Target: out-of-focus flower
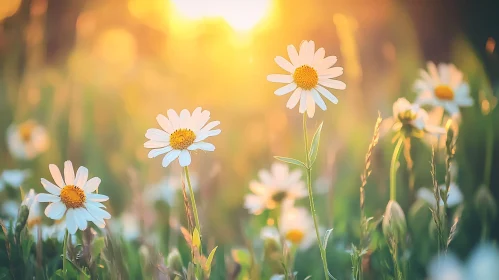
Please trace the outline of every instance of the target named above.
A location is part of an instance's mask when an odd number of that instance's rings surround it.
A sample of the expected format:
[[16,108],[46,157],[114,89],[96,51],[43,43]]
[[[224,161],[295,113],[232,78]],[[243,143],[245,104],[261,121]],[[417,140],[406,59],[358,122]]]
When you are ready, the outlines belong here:
[[[451,165],[450,175],[451,179],[447,201],[448,207],[453,207],[459,205],[463,200],[463,195],[458,186],[455,182],[458,171],[457,165]],[[427,188],[420,188],[417,192],[417,197],[425,201],[434,207],[436,204],[436,200],[433,191]],[[446,188],[445,184],[443,184],[438,187],[442,190],[445,190]],[[443,206],[444,204],[442,198],[440,198],[440,205]]]
[[307,209],[302,207],[294,208],[286,208],[287,209],[283,209],[279,222],[279,230],[282,236],[288,241],[292,244],[304,250],[309,248],[316,240],[315,230],[313,221],[311,216]]
[[445,254],[440,258],[435,258],[430,264],[428,269],[429,279],[434,280],[466,280],[470,279],[491,280],[495,280],[499,274],[499,250],[492,244],[483,243],[473,250],[473,253],[464,265],[454,254]]
[[473,105],[473,100],[470,95],[469,85],[463,81],[463,73],[456,68],[453,64],[447,64],[441,63],[437,66],[432,62],[428,62],[427,65],[428,71],[421,69],[420,72],[420,78],[415,83],[414,87],[418,95],[416,103],[424,105],[441,106],[451,115],[459,113],[459,107],[468,107]]
[[12,156],[18,159],[27,160],[32,159],[48,149],[49,145],[49,138],[46,129],[32,120],[29,120],[18,125],[13,124],[8,127],[7,132],[7,146]]
[[325,57],[325,52],[324,48],[320,48],[315,52],[315,41],[303,41],[300,47],[299,54],[293,44],[287,47],[289,57],[291,62],[280,56],[275,57],[275,62],[290,74],[272,74],[267,76],[267,80],[271,82],[283,83],[287,84],[273,92],[279,96],[293,92],[287,103],[286,108],[293,109],[299,103],[299,112],[304,114],[306,110],[308,115],[311,119],[315,113],[315,105],[317,104],[322,110],[326,110],[326,105],[321,95],[336,105],[339,101],[327,88],[342,90],[346,89],[346,83],[333,79],[343,74],[343,67],[331,67],[337,62],[337,57],[333,56]]
[[[163,201],[167,202],[170,206],[174,205],[178,193],[182,188],[182,177],[170,175],[162,178],[158,183],[150,185],[146,188],[144,196],[146,201],[150,202]],[[190,176],[191,184],[193,191],[196,191],[198,186],[198,180],[196,174],[190,172]],[[187,180],[184,180],[187,187]]]
[[388,238],[388,237],[392,237],[399,241],[403,239],[407,231],[407,225],[404,212],[398,203],[394,200],[390,200],[387,205],[384,215],[382,223],[382,227],[384,235]]
[[297,169],[290,172],[288,165],[276,161],[272,166],[270,171],[262,169],[258,174],[260,181],[254,181],[250,182],[250,190],[254,193],[246,195],[244,204],[251,214],[259,214],[265,209],[273,209],[280,204],[290,205],[297,199],[307,196],[307,191],[304,183],[301,179],[302,171]]
[[2,216],[3,216],[10,220],[13,220],[15,224],[19,208],[20,204],[17,202],[13,200],[8,200],[1,203],[3,204],[1,206],[2,210]]
[[414,136],[415,137],[422,137],[425,133],[436,134],[441,134],[445,133],[445,129],[441,127],[430,125],[428,122],[428,113],[417,104],[412,104],[404,98],[399,98],[393,105],[393,116],[384,120],[380,129],[380,134],[385,134],[390,127],[395,131],[406,137]]
[[[65,219],[61,219],[59,220],[55,220],[53,224],[49,226],[44,227],[43,229],[42,236],[43,240],[45,240],[49,238],[55,238],[57,241],[62,242],[64,241],[65,234],[67,227]],[[76,242],[76,234],[69,234],[73,244],[77,243]]]
[[4,170],[0,175],[0,191],[4,190],[5,185],[9,185],[12,187],[19,188],[23,183],[30,175],[30,171],[28,170]]
[[127,240],[136,240],[140,235],[140,223],[136,214],[132,212],[126,212],[121,215],[121,217],[117,219],[113,219],[113,222],[111,223],[111,227],[114,231],[122,236]]
[[105,206],[99,202],[107,201],[109,198],[103,194],[92,193],[97,190],[101,181],[97,176],[88,180],[88,169],[82,166],[77,169],[76,177],[71,161],[66,161],[64,165],[64,179],[57,165],[50,164],[49,169],[56,185],[43,178],[41,180],[42,185],[49,194],[43,193],[37,195],[37,201],[42,202],[50,202],[45,211],[45,215],[51,219],[58,220],[65,217],[65,223],[69,233],[74,234],[79,229],[84,231],[87,227],[87,221],[90,221],[100,227],[105,227],[104,219],[110,219],[110,214],[104,210]]
[[26,205],[29,209],[29,213],[27,221],[27,227],[31,234],[33,235],[35,242],[39,240],[38,236],[41,231],[41,240],[46,240],[49,236],[50,230],[48,226],[42,224],[42,219],[40,207],[39,203],[36,200],[36,194],[34,190],[30,188],[30,190],[23,200],[22,205]]
[[[448,124],[451,126],[448,128],[453,130],[455,137],[459,134],[459,126],[461,122],[461,114],[458,113],[451,116],[445,115],[444,109],[441,107],[435,107],[430,111],[428,113],[428,119],[427,123],[432,126],[436,127]],[[434,137],[434,135],[429,134],[425,134],[424,139],[427,144],[436,148],[445,148],[447,138],[447,134],[444,133],[438,137]]]
[[145,142],[144,147],[153,149],[147,154],[150,159],[166,153],[162,162],[163,167],[167,167],[174,159],[179,158],[179,162],[182,167],[190,165],[191,161],[190,151],[198,150],[209,151],[214,151],[215,147],[212,143],[203,142],[206,138],[220,134],[220,129],[211,130],[221,123],[218,121],[213,121],[207,124],[210,117],[210,112],[206,110],[203,111],[201,107],[197,107],[192,113],[185,109],[181,111],[179,116],[174,110],[170,109],[167,111],[168,118],[163,115],[159,114],[156,119],[162,129],[158,129],[154,128],[148,129],[145,135],[150,141]]
[[330,191],[330,187],[332,184],[332,180],[330,176],[319,176],[315,181],[314,185],[314,189],[315,193],[320,194],[326,194]]

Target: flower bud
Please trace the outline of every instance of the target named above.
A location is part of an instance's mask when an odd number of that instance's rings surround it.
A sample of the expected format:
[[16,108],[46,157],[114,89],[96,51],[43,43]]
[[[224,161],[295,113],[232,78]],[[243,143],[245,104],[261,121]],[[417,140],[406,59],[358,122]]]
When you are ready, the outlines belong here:
[[29,210],[28,206],[24,205],[21,205],[21,206],[19,209],[15,230],[16,235],[19,235],[26,225],[28,218],[29,214]]
[[482,217],[487,217],[485,218],[490,219],[494,220],[496,218],[497,214],[497,205],[494,198],[489,189],[486,185],[482,185],[476,193],[474,202],[476,208]]
[[181,273],[183,269],[183,266],[181,256],[179,252],[175,247],[168,255],[167,258],[167,267],[176,272]]
[[400,241],[405,237],[407,230],[407,226],[406,222],[405,215],[399,204],[395,200],[390,200],[387,205],[384,216],[383,220],[382,225],[383,232],[386,238],[392,237]]

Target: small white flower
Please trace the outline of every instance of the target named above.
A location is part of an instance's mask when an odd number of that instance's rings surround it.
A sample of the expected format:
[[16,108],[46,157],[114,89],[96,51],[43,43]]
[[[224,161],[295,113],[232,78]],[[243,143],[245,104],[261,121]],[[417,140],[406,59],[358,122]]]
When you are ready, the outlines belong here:
[[[450,175],[451,179],[447,201],[448,207],[450,208],[459,205],[463,200],[463,195],[455,181],[458,171],[458,167],[455,165],[451,165]],[[427,188],[420,188],[417,192],[417,197],[425,201],[434,207],[436,204],[436,200],[433,191]],[[438,187],[442,190],[445,190],[446,188],[445,184],[443,184]],[[440,205],[443,206],[444,204],[442,198],[440,198]]]
[[13,200],[8,200],[1,203],[3,204],[1,206],[2,210],[2,216],[3,216],[10,220],[13,220],[15,225],[16,218],[17,220],[17,216],[19,209],[19,203]]
[[210,112],[206,110],[203,111],[201,107],[197,107],[192,113],[185,109],[181,111],[179,116],[174,110],[170,109],[167,112],[168,117],[160,114],[156,118],[162,129],[155,129],[157,128],[148,129],[145,135],[150,141],[145,142],[144,147],[153,149],[147,154],[150,159],[166,153],[161,164],[166,167],[177,158],[179,158],[179,162],[182,167],[190,165],[191,161],[190,151],[198,150],[211,151],[215,151],[215,147],[212,143],[203,142],[206,138],[220,134],[220,129],[211,130],[220,124],[219,120],[207,123],[210,118]]
[[324,48],[319,48],[316,52],[314,41],[303,41],[300,47],[299,54],[293,44],[287,47],[288,54],[291,62],[280,56],[275,57],[275,62],[290,74],[272,74],[267,76],[267,81],[288,84],[273,92],[279,96],[293,92],[287,103],[286,108],[293,109],[300,101],[299,110],[300,113],[307,113],[310,118],[314,117],[316,103],[322,110],[326,110],[326,105],[321,95],[336,105],[339,101],[327,88],[342,90],[346,89],[346,83],[333,79],[343,74],[343,67],[333,67],[337,60],[336,56],[325,57],[325,52]]
[[301,170],[297,169],[290,172],[288,165],[276,161],[271,167],[270,172],[266,170],[260,170],[258,174],[260,181],[254,181],[250,182],[250,190],[254,193],[246,195],[244,204],[251,214],[260,214],[263,210],[276,208],[275,207],[280,204],[291,204],[297,199],[307,196],[307,191],[304,183],[301,179],[302,174]]
[[64,179],[57,165],[50,164],[49,169],[56,185],[43,178],[41,180],[42,185],[49,194],[43,193],[37,195],[37,202],[50,202],[45,211],[45,215],[51,219],[58,220],[65,217],[65,223],[69,233],[74,234],[79,229],[84,231],[87,227],[87,221],[90,221],[100,227],[105,227],[104,219],[110,219],[110,214],[104,210],[105,206],[101,203],[110,199],[106,196],[101,194],[93,193],[98,188],[101,181],[97,176],[88,180],[88,169],[82,166],[77,169],[76,177],[71,161],[66,161],[64,165]]
[[19,170],[13,169],[15,170],[4,170],[0,175],[0,191],[4,190],[5,185],[9,185],[12,187],[19,188],[30,175],[30,171],[28,170]]
[[291,208],[286,207],[282,212],[279,222],[279,230],[284,239],[296,246],[299,246],[300,249],[306,250],[316,241],[316,237],[314,224],[312,218],[310,214],[306,208],[298,207],[299,208],[289,207]]
[[417,103],[422,105],[426,104],[434,106],[442,106],[451,116],[459,112],[459,107],[468,107],[473,105],[473,100],[470,95],[470,90],[468,84],[463,81],[463,73],[456,68],[453,64],[447,64],[441,63],[437,66],[432,62],[427,63],[428,72],[422,69],[420,71],[420,78],[416,81],[414,86],[415,90],[418,94]]
[[[144,196],[146,201],[152,203],[159,201],[163,201],[167,202],[170,206],[174,205],[178,193],[182,188],[182,177],[170,175],[162,178],[158,183],[150,185],[146,188]],[[190,176],[191,184],[193,191],[196,191],[198,187],[198,182],[196,174],[194,172],[190,172]],[[187,181],[183,180],[186,186],[186,191],[188,191]]]
[[[450,121],[450,127],[448,127],[454,131],[454,137],[456,138],[459,132],[459,126],[461,122],[461,115],[458,113],[451,116],[445,115],[444,109],[441,107],[435,107],[430,111],[428,113],[428,124],[434,126],[438,126],[447,125]],[[440,148],[442,149],[446,147],[447,133],[440,135],[440,137],[435,137],[429,134],[425,134],[424,139],[427,144],[436,148]]]
[[46,129],[32,120],[29,120],[18,125],[11,124],[7,130],[7,146],[12,156],[18,159],[27,160],[32,159],[48,149],[49,145],[49,138]]
[[436,134],[441,134],[445,133],[445,129],[441,127],[430,125],[428,122],[428,113],[417,104],[412,104],[404,98],[399,98],[393,105],[393,117],[387,118],[383,122],[380,134],[385,134],[390,126],[395,131],[401,133],[406,136],[422,137],[425,133]]

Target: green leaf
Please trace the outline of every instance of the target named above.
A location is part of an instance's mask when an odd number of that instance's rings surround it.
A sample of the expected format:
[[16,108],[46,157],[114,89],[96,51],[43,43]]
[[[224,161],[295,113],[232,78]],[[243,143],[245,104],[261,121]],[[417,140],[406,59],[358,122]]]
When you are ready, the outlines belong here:
[[93,241],[92,248],[92,255],[90,255],[94,258],[98,258],[96,257],[101,254],[102,251],[105,246],[105,238],[103,237],[99,237]]
[[275,159],[291,164],[299,166],[306,168],[307,168],[306,164],[302,162],[299,160],[291,158],[276,156],[274,156]]
[[323,127],[323,122],[321,122],[321,123],[317,129],[313,137],[311,147],[309,152],[310,166],[312,166],[316,159],[318,152],[319,145],[322,127]]
[[213,260],[215,253],[218,247],[217,245],[210,253],[206,261],[205,266],[205,270],[206,270],[208,275],[210,274],[211,268],[211,264]]
[[197,247],[198,248],[200,247],[201,243],[200,235],[198,230],[197,229],[196,227],[193,232],[193,246]]

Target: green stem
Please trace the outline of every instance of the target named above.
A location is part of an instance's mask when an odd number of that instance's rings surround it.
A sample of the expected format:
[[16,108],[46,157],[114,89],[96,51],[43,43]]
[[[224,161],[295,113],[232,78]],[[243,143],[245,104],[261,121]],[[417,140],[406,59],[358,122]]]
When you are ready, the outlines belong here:
[[312,175],[311,174],[312,167],[310,163],[308,140],[307,128],[306,121],[307,117],[305,113],[303,115],[303,125],[305,145],[306,161],[306,166],[307,184],[309,200],[311,212],[314,222],[314,224],[317,240],[319,247],[324,271],[325,279],[330,279],[328,275],[329,273],[327,265],[326,255],[326,251],[322,243],[320,236],[318,222],[313,197],[313,193],[311,179]]
[[401,150],[401,149],[403,142],[403,137],[400,137],[395,147],[393,155],[391,160],[390,173],[390,200],[396,201],[396,176],[397,166],[396,166]]
[[[200,225],[197,208],[195,198],[194,192],[191,184],[188,167],[186,166],[185,165],[184,169],[187,182],[189,188],[190,198],[195,220],[195,225],[201,237],[201,232]],[[202,256],[202,244],[200,247],[200,253]]]
[[488,116],[489,117],[486,142],[485,166],[484,175],[484,184],[488,187],[490,188],[491,168],[492,169],[494,141],[494,129],[492,117]]
[[64,239],[63,244],[63,272],[64,278],[65,280],[68,279],[67,274],[67,249],[68,237],[69,235],[68,230],[66,230]]

